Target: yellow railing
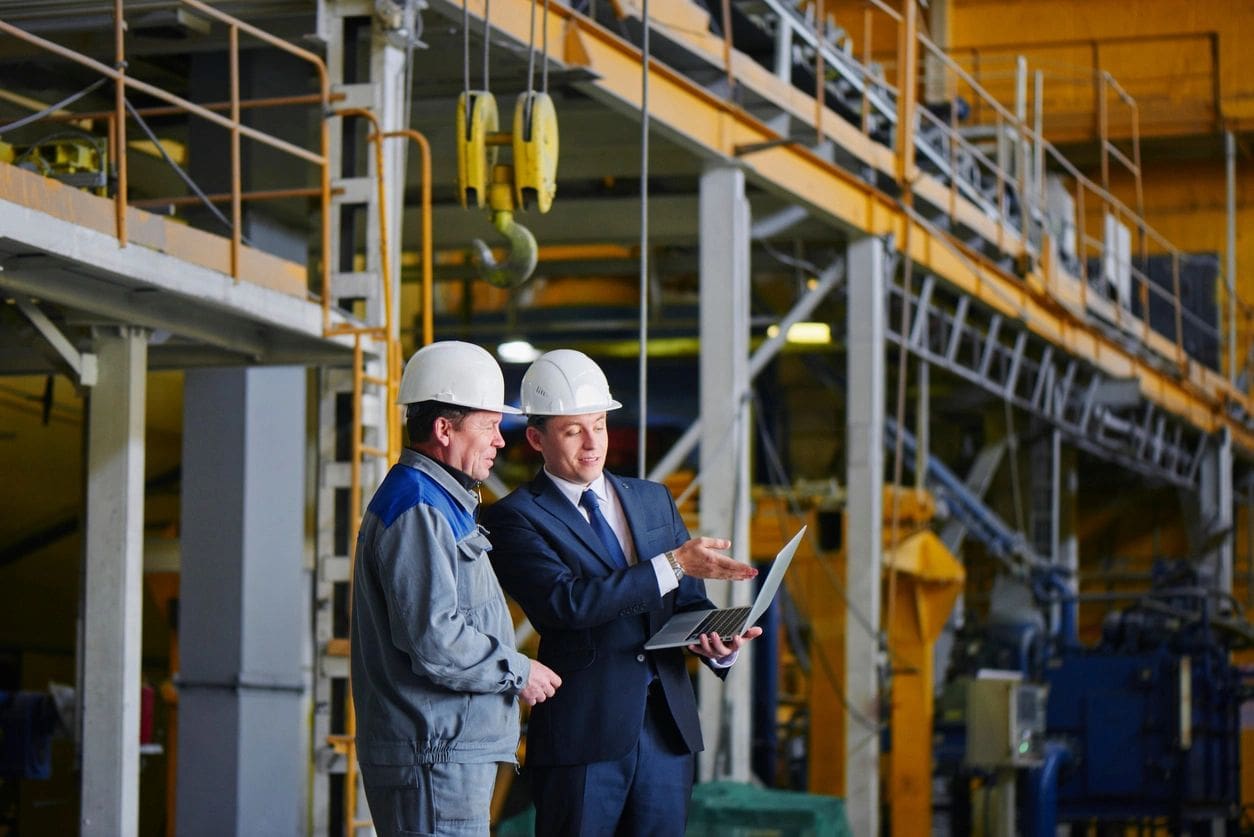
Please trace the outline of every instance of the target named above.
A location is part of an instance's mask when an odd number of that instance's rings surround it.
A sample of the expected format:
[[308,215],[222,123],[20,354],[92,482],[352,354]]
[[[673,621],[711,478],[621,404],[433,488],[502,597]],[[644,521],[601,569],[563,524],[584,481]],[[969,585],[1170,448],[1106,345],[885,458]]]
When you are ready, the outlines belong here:
[[[1141,182],[1140,109],[1136,99],[1110,74],[1097,68],[1091,81],[1096,135],[1100,145],[1100,185],[1084,174],[1043,136],[1044,74],[1030,72],[1026,60],[1017,59],[1013,72],[1003,70],[996,79],[1006,86],[1005,76],[1013,76],[1013,110],[985,86],[978,54],[968,50],[964,63],[921,33],[909,4],[904,14],[881,0],[864,0],[860,28],[843,19],[850,43],[838,71],[862,87],[860,115],[848,121],[870,139],[885,143],[890,122],[898,179],[905,201],[919,185],[924,153],[916,152],[916,138],[929,144],[933,162],[946,164],[947,213],[965,222],[989,215],[994,222],[981,231],[1000,250],[1041,262],[1047,232],[1046,175],[1064,175],[1075,206],[1076,264],[1058,265],[1044,290],[1079,317],[1096,316],[1142,342],[1148,348],[1183,369],[1192,360],[1183,346],[1186,327],[1216,345],[1215,361],[1222,367],[1223,348],[1251,332],[1238,326],[1254,317],[1254,306],[1237,299],[1235,318],[1222,308],[1218,322],[1206,321],[1182,302],[1181,267],[1190,257],[1146,222]],[[1093,223],[1109,215],[1129,231],[1131,244],[1120,267],[1130,286],[1113,290],[1089,272],[1090,259],[1100,264],[1114,245]],[[1129,172],[1135,210],[1114,195],[1111,186],[1111,163]],[[1170,281],[1156,283],[1148,273],[1151,256],[1170,263]],[[815,77],[831,79],[837,70],[815,49]],[[1151,305],[1170,309],[1172,323],[1151,322]],[[816,104],[814,131],[824,140],[821,99]],[[825,3],[815,0],[816,18],[822,21]],[[917,101],[920,90],[931,94],[930,104]],[[974,218],[964,204],[974,204],[980,211]],[[966,104],[966,119],[959,112],[959,100]],[[725,61],[731,70],[731,43]],[[1115,125],[1122,140],[1113,139]],[[1110,107],[1121,108],[1117,119]]]
[[[196,0],[179,0],[180,4],[198,15],[225,25],[228,31],[230,101],[210,106],[197,104],[127,74],[125,39],[126,25],[122,0],[114,0],[114,66],[110,66],[1,20],[0,31],[69,61],[92,70],[115,83],[115,108],[108,117],[109,155],[116,167],[115,210],[116,235],[121,247],[128,244],[126,209],[128,197],[127,148],[127,90],[143,93],[167,104],[172,112],[194,115],[226,129],[230,134],[231,189],[229,195],[231,210],[230,273],[236,280],[240,279],[241,223],[243,194],[240,185],[241,142],[244,137],[319,167],[323,254],[329,253],[330,237],[329,214],[331,193],[328,160],[329,128],[325,120],[321,120],[320,149],[317,153],[242,123],[240,115],[244,107],[240,99],[239,38],[242,33],[310,64],[318,75],[319,89],[316,101],[326,113],[332,99],[326,65],[320,57]],[[269,102],[275,104],[290,104],[307,99],[293,97]],[[323,257],[324,284],[331,267]],[[262,193],[267,197],[275,197],[275,193]]]

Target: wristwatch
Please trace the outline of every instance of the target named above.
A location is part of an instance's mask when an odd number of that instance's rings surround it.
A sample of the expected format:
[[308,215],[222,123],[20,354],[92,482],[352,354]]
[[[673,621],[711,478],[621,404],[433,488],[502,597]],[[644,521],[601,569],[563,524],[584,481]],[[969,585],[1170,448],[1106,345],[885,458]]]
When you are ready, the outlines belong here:
[[683,568],[676,557],[673,551],[666,551],[664,555],[675,575],[676,581],[680,581],[684,577],[685,573]]

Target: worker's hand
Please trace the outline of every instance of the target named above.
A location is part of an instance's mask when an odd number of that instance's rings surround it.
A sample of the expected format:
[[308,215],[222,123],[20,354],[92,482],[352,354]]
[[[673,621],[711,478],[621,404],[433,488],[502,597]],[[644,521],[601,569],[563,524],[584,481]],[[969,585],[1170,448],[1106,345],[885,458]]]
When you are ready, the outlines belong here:
[[705,537],[691,539],[673,551],[675,557],[685,574],[702,579],[743,580],[755,577],[758,571],[752,567],[736,561],[731,558],[716,551],[730,548],[731,542],[724,539]]
[[560,677],[554,671],[537,660],[532,659],[530,663],[530,670],[527,683],[519,693],[520,698],[530,706],[540,703],[553,696],[562,682]]
[[688,649],[695,654],[715,660],[721,660],[738,651],[748,642],[762,634],[762,628],[755,626],[750,628],[742,634],[733,637],[727,642],[717,634],[701,634],[699,643],[689,644]]

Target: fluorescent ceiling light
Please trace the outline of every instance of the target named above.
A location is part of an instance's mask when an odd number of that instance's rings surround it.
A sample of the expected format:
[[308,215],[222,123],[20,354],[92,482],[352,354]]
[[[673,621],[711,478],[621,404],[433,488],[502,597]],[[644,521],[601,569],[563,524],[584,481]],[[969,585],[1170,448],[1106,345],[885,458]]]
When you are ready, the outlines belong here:
[[526,340],[511,340],[501,343],[497,348],[497,354],[501,362],[519,364],[530,363],[538,358],[542,353]]
[[[829,324],[820,322],[798,322],[790,326],[786,338],[787,342],[795,344],[829,344],[831,340],[831,330]],[[769,325],[766,332],[768,338],[775,338],[779,333],[779,325]]]

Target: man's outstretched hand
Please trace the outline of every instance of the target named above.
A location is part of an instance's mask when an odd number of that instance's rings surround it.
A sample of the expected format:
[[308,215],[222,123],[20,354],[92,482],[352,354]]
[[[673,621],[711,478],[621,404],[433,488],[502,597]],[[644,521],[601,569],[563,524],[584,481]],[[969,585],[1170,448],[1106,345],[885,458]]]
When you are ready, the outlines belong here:
[[701,579],[744,580],[755,577],[759,571],[749,565],[738,562],[715,550],[724,550],[730,548],[731,542],[724,539],[705,537],[691,539],[673,551],[676,560],[682,568],[685,574]]
[[562,682],[560,677],[554,671],[537,660],[531,660],[529,674],[527,683],[519,693],[520,698],[530,706],[540,703],[553,696]]
[[702,634],[699,643],[690,644],[687,648],[695,654],[715,660],[723,659],[738,651],[748,642],[762,634],[762,628],[755,626],[750,628],[743,633],[732,638],[729,642],[725,642],[718,634]]

